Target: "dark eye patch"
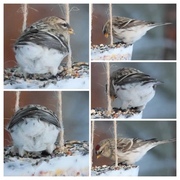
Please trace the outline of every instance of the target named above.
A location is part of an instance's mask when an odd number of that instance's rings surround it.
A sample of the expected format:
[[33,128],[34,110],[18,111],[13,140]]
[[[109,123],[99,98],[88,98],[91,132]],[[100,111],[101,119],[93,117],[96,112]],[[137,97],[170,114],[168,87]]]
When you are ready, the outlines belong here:
[[62,25],[61,23],[62,27],[67,28],[68,26],[68,24],[67,23],[63,23]]

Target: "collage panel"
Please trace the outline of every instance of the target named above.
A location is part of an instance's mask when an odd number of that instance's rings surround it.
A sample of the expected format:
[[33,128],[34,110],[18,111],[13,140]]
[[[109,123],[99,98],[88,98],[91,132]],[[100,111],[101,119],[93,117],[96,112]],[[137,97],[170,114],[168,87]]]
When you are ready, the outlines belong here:
[[[91,60],[117,60],[115,61],[124,60],[176,60],[176,4],[144,4],[140,3],[136,4],[115,4],[92,4],[92,20],[91,43]],[[112,25],[112,31],[111,28],[111,23]]]
[[[19,97],[16,92],[5,91],[4,94],[4,170],[4,176],[89,176],[89,91],[78,91],[74,92],[70,91],[35,91],[31,92],[27,91],[20,92]],[[78,103],[80,98],[82,103]]]
[[94,129],[92,131],[93,146],[92,165],[91,175],[94,176],[176,176],[176,121],[156,121],[116,121],[117,135],[117,153],[118,167],[115,166],[115,141],[114,128],[115,126],[113,121],[92,121]]
[[[172,62],[115,62],[109,63],[110,71],[110,74],[107,78],[107,65],[108,63],[92,62],[91,69],[91,118],[94,119],[150,119],[148,118],[172,119],[176,118],[176,63]],[[109,94],[111,97],[110,101],[111,107],[110,113],[108,109],[108,105],[107,82],[109,82],[110,89]]]
[[89,4],[4,4],[4,81],[4,88],[8,89],[89,89]]
[[153,176],[158,178],[166,176],[171,177],[177,176],[178,162],[176,153],[178,149],[178,125],[177,121],[178,117],[178,80],[178,58],[176,50],[178,39],[176,39],[176,10],[177,6],[174,2],[151,4],[143,3],[129,4],[112,2],[108,4],[95,2],[81,3],[77,2],[65,4],[36,3],[18,4],[3,3],[4,17],[4,59],[2,66],[4,78],[2,85],[2,98],[3,130],[3,161],[2,172],[4,177],[31,176],[67,176],[71,177],[84,176],[89,179],[110,176],[116,179],[120,176]]

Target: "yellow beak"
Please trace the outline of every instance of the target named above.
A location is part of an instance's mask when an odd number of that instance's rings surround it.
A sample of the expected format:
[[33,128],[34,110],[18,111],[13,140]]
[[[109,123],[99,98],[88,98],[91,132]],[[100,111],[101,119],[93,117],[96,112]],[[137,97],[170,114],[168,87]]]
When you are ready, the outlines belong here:
[[113,96],[110,96],[112,101],[113,101],[117,98],[116,97],[112,95]]
[[103,35],[107,38],[110,36],[108,35],[110,34],[106,33]]
[[74,30],[71,28],[69,28],[68,31],[69,34],[74,34]]
[[95,157],[98,159],[102,156],[100,154]]

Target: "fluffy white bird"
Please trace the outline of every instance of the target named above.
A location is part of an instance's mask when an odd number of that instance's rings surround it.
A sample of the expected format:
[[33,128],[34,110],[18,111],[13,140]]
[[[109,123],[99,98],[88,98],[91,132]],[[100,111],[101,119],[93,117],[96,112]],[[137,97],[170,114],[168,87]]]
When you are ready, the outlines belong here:
[[14,154],[17,153],[21,156],[23,156],[25,152],[25,151],[30,152],[37,152],[46,151],[50,154],[52,153],[55,148],[55,143],[57,139],[58,135],[60,131],[60,126],[58,118],[56,114],[50,110],[43,106],[39,105],[30,104],[30,105],[24,107],[18,110],[15,114],[11,119],[9,124],[7,128],[11,135],[13,142],[13,148]]
[[144,73],[134,68],[127,67],[116,70],[112,73],[110,77],[110,95],[112,99],[118,98],[120,100],[121,104],[120,108],[126,110],[124,109],[132,108],[136,108],[140,111],[144,109],[147,103],[154,97],[155,93],[155,88],[158,84],[163,83],[152,77],[151,76]]
[[14,45],[15,59],[16,57],[17,62],[26,77],[26,73],[33,74],[39,74],[50,73],[55,76],[58,72],[58,68],[61,62],[68,54],[70,50],[68,46],[68,36],[73,33],[73,29],[70,26],[64,19],[52,16],[41,19],[34,23],[24,31],[21,35],[16,41]]

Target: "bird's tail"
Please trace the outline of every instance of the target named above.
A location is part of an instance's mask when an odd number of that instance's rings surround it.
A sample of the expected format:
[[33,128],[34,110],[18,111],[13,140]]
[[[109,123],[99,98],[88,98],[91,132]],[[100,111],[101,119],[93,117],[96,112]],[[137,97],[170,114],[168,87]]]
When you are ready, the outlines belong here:
[[158,141],[158,144],[164,144],[174,142],[176,141],[176,138],[171,138],[173,139],[166,140]]
[[160,26],[169,25],[173,23],[155,23],[154,26]]

